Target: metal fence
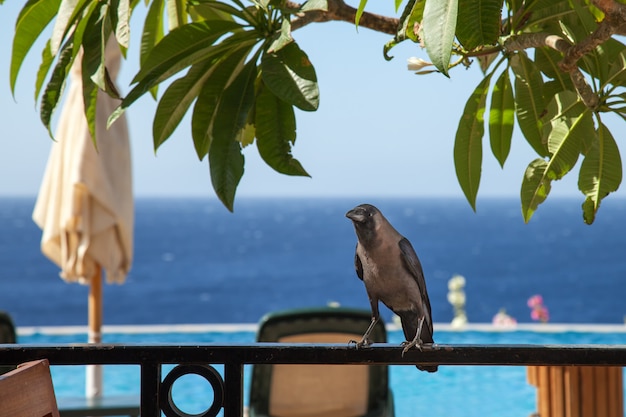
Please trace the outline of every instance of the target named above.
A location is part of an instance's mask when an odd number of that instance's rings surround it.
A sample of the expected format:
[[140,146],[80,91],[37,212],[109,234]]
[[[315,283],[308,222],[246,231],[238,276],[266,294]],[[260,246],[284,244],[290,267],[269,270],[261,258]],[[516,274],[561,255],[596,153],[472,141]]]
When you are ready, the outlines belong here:
[[[225,417],[240,417],[243,412],[243,370],[245,364],[369,364],[412,365],[416,364],[452,366],[473,365],[521,366],[536,365],[626,366],[626,345],[437,345],[425,348],[421,351],[414,349],[403,355],[398,345],[386,344],[377,344],[360,349],[344,344],[301,344],[258,343],[243,345],[175,345],[79,344],[57,345],[0,345],[0,365],[13,365],[33,360],[47,358],[51,365],[82,365],[91,364],[114,365],[139,365],[141,369],[141,417],[158,417],[163,409],[169,415],[178,415],[169,395],[175,381],[183,375],[196,374],[206,379],[213,387],[214,399],[206,415],[214,415],[223,409]],[[177,364],[167,375],[162,375],[162,366],[168,364]],[[211,365],[224,365],[223,378]]]

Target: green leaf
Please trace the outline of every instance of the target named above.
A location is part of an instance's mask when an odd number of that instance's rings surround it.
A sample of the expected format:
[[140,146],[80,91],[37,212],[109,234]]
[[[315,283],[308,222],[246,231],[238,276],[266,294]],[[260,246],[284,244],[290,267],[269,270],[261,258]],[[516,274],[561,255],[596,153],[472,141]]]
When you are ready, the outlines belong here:
[[22,64],[27,54],[38,37],[56,14],[60,4],[60,0],[29,0],[21,10],[17,19],[13,40],[10,70],[10,81],[11,91],[14,96],[17,77]]
[[584,159],[581,166],[579,174],[578,187],[586,197],[583,207],[583,215],[584,221],[588,224],[593,223],[596,214],[600,206],[601,200],[613,192],[617,191],[622,181],[622,164],[619,149],[610,131],[604,124],[600,124],[593,145]]
[[450,61],[452,47],[454,39],[457,20],[458,4],[458,0],[428,0],[425,5],[423,16],[423,25],[424,41],[426,49],[431,61],[439,71],[448,77],[448,69]]
[[107,39],[111,29],[108,23],[108,15],[109,7],[107,3],[99,3],[99,10],[91,14],[89,21],[83,34],[82,44],[83,54],[81,66],[84,111],[86,118],[88,129],[95,145],[96,144],[95,129],[96,108],[98,89],[107,90],[105,70],[105,39]]
[[234,141],[247,124],[249,112],[253,109],[255,102],[255,82],[257,75],[256,61],[252,59],[245,65],[223,92],[214,118],[213,129],[213,137],[209,151],[209,156],[211,153],[216,142]]
[[81,73],[84,81],[90,78],[101,90],[107,90],[107,84],[105,80],[105,58],[106,40],[111,30],[107,16],[110,7],[105,3],[101,3],[99,12],[94,13],[90,16],[89,21],[83,33],[82,46],[83,52]]
[[[150,5],[145,18],[141,41],[140,52],[140,68],[144,65],[148,56],[154,47],[163,37],[164,32],[163,25],[163,14],[164,0],[153,0]],[[155,100],[157,97],[158,88],[156,87],[150,90],[153,97]]]
[[546,137],[550,158],[548,172],[552,179],[560,179],[572,169],[576,163],[584,142],[595,135],[592,116],[590,111],[578,98],[576,93],[569,91],[565,91],[557,94],[549,104],[547,110],[549,121],[545,126],[544,133]]
[[595,136],[591,112],[578,99],[575,93],[567,91],[556,95],[549,105],[547,110],[550,121],[546,126],[547,143],[550,154],[550,160],[537,159],[531,163],[527,169],[522,185],[521,195],[523,216],[527,223],[537,208],[547,197],[551,188],[551,181],[561,179],[576,163],[583,142],[588,135]]
[[535,61],[537,68],[547,76],[560,84],[560,90],[573,90],[573,84],[569,75],[561,71],[558,64],[563,58],[562,54],[548,47],[544,47],[540,48],[535,48]]
[[222,21],[208,22],[204,21],[186,25],[171,32],[156,45],[134,79],[137,84],[124,99],[121,104],[110,116],[108,122],[109,126],[135,101],[152,88],[181,70],[196,63],[218,57],[230,50],[246,46],[250,46],[256,43],[256,32],[252,31],[235,33],[230,37],[223,40],[217,45],[212,44],[226,33],[242,27],[236,23]]
[[139,83],[148,79],[154,79],[158,82],[165,80],[170,76],[186,67],[203,59],[205,54],[214,47],[213,43],[226,33],[235,31],[243,27],[234,22],[218,20],[216,21],[206,21],[190,23],[173,30],[158,43],[152,50],[137,74],[133,78],[132,83]]
[[234,140],[229,140],[225,141],[217,141],[212,144],[208,159],[212,184],[217,196],[231,213],[234,208],[234,201],[236,190],[244,172],[244,166],[245,160],[241,151],[241,147],[240,143]]
[[308,57],[298,46],[294,41],[274,53],[264,53],[261,62],[261,71],[264,83],[275,95],[284,101],[306,111],[315,111],[319,105],[319,92],[315,70]]
[[355,16],[355,24],[358,30],[359,23],[365,8],[366,4],[367,4],[367,0],[360,0],[359,3]]
[[153,122],[153,139],[155,151],[169,138],[179,124],[192,102],[195,100],[202,88],[206,79],[212,75],[211,67],[214,63],[210,61],[207,63],[193,65],[185,76],[173,82],[167,89],[160,100],[158,104]]
[[309,176],[298,161],[291,155],[291,148],[296,139],[296,122],[293,107],[276,96],[266,87],[262,84],[256,98],[256,114],[255,121],[257,141],[257,147],[262,158],[267,164],[279,173],[291,175]]
[[51,52],[50,47],[50,41],[49,39],[42,52],[42,56],[41,63],[38,70],[36,78],[35,94],[34,98],[36,103],[37,102],[45,79],[54,60],[54,57]]
[[229,210],[233,210],[234,199],[237,187],[244,171],[244,158],[241,152],[241,144],[236,140],[246,128],[249,112],[253,109],[255,100],[254,95],[254,88],[257,75],[256,59],[252,59],[241,70],[226,89],[223,94],[216,112],[213,127],[213,139],[210,144],[209,157],[212,184],[218,197]]
[[545,109],[543,98],[543,81],[539,71],[532,61],[528,58],[523,51],[512,56],[510,63],[516,77],[515,82],[515,92],[516,110],[518,122],[524,136],[528,142],[540,156],[547,156],[548,152],[542,140],[542,123],[541,118]]
[[414,42],[419,42],[419,36],[415,28],[421,24],[423,17],[426,0],[413,0],[408,2],[401,18],[401,31],[396,36],[398,42],[406,38],[410,39]]
[[182,26],[186,24],[186,19],[185,0],[166,0],[166,4],[168,19],[169,30],[171,31]]
[[284,19],[281,25],[281,29],[278,33],[277,38],[270,45],[267,50],[268,53],[270,53],[278,51],[293,41],[291,34],[291,24],[288,19]]
[[317,10],[322,11],[327,11],[328,9],[328,1],[326,0],[307,0],[302,6],[299,11],[305,13],[309,11],[313,11]]
[[215,62],[210,76],[204,84],[198,96],[192,115],[192,135],[196,152],[200,161],[208,153],[213,136],[212,129],[215,114],[223,93],[229,81],[240,72],[243,65],[243,61],[250,51],[250,48],[243,48],[230,54],[220,61]]
[[50,126],[50,123],[53,112],[61,97],[67,76],[72,62],[73,54],[73,45],[70,39],[62,49],[59,54],[59,58],[54,68],[50,79],[44,90],[41,101],[40,117],[42,122],[47,129],[51,137],[53,136]]
[[236,8],[231,5],[214,0],[188,0],[188,3],[202,15],[207,20],[224,20],[233,21],[233,16],[241,19],[254,26],[255,21],[250,14],[242,10]]
[[547,176],[548,162],[541,158],[537,158],[532,162],[528,166],[523,179],[520,193],[522,206],[522,214],[525,222],[528,223],[539,205],[546,199],[551,189],[551,179]]
[[72,16],[80,1],[81,0],[62,0],[59,8],[50,40],[51,54],[56,55],[66,34],[70,27],[74,22],[71,20]]
[[508,68],[499,77],[494,86],[492,93],[491,104],[489,116],[489,128],[491,151],[502,167],[503,167],[510,151],[514,122],[514,115],[515,111],[514,104],[514,99]]
[[410,39],[414,42],[419,42],[418,28],[421,26],[423,15],[425,0],[409,0],[406,5],[400,18],[400,23],[397,31],[393,39],[389,41],[384,45],[383,52],[384,58],[389,61],[394,58],[388,54],[391,49],[401,42],[407,39]]
[[481,81],[468,100],[465,106],[464,111],[457,129],[454,148],[454,159],[457,178],[464,193],[473,210],[476,210],[476,198],[480,182],[482,159],[482,140],[484,133],[484,116],[486,99],[489,88],[491,73]]
[[117,20],[115,30],[115,36],[119,44],[124,48],[128,48],[130,41],[130,15],[131,13],[130,0],[118,0],[117,11]]
[[458,0],[458,18],[456,24],[456,35],[458,40],[467,51],[472,51],[482,46],[493,45],[497,43],[500,33],[502,0]]

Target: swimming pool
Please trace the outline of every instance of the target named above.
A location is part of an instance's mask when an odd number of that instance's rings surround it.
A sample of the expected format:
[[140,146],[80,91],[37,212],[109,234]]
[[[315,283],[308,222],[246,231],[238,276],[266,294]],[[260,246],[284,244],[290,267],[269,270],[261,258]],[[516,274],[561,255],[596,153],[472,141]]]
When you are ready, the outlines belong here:
[[[423,415],[449,417],[526,416],[535,411],[535,388],[526,383],[526,367],[468,366],[442,366],[436,374],[421,373],[412,366],[390,366],[390,383],[394,395],[396,416],[410,417]],[[438,344],[615,344],[626,345],[626,326],[593,326],[521,325],[513,330],[497,329],[489,325],[470,325],[460,332],[444,325],[435,325],[435,338]],[[197,325],[193,326],[105,326],[103,338],[104,343],[146,344],[151,343],[213,343],[222,344],[255,342],[255,325]],[[210,386],[200,377],[188,375],[178,380],[174,386],[173,393],[177,405],[184,411],[191,414],[203,412],[208,406],[204,398],[212,398]],[[85,328],[19,328],[19,343],[52,344],[83,343],[86,339]],[[140,366],[104,366],[105,395],[139,395],[140,383]],[[84,396],[85,371],[83,366],[52,366],[52,374],[57,397]],[[389,326],[389,343],[400,343],[403,339],[401,332],[393,326]],[[250,372],[247,366],[244,379],[244,400],[247,406]],[[172,367],[168,366],[163,371],[164,376]]]

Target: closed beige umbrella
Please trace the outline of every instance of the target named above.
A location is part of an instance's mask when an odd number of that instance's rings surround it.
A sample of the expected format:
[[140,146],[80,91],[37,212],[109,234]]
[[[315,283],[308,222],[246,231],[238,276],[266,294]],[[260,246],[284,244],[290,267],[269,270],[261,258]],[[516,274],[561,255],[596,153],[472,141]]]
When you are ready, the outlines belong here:
[[[46,256],[60,267],[60,276],[68,282],[90,285],[89,308],[89,343],[101,343],[102,305],[102,269],[108,283],[123,284],[131,266],[133,254],[133,225],[134,205],[133,201],[130,150],[127,123],[122,115],[107,131],[106,120],[120,102],[99,91],[97,101],[96,126],[97,150],[92,141],[84,114],[80,68],[78,60],[71,70],[69,91],[61,113],[55,138],[33,214],[33,220],[42,230],[41,250]],[[88,367],[87,382],[87,397],[100,396],[102,392],[102,372],[100,366]],[[111,78],[115,79],[119,69],[121,56],[116,42],[112,39],[107,45],[106,62]]]

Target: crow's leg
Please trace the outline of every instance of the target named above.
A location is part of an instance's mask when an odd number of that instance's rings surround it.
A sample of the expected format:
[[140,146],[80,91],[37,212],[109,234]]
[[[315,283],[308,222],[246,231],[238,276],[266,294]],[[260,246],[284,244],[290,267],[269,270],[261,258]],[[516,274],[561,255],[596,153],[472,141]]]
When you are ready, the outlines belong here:
[[402,353],[402,356],[410,349],[413,347],[417,347],[421,352],[423,343],[420,337],[420,336],[424,321],[424,316],[420,317],[420,318],[418,322],[418,326],[416,334],[414,338],[411,342],[406,341],[402,343],[402,346],[404,346]]
[[371,343],[369,336],[379,319],[379,314],[377,302],[370,301],[372,310],[372,317],[371,322],[368,328],[362,337],[360,341],[350,340],[348,344],[355,344],[356,348],[358,349],[362,347],[368,347]]

